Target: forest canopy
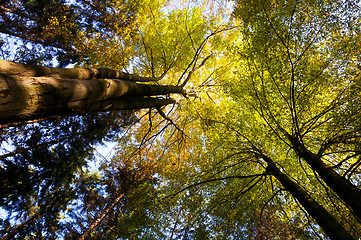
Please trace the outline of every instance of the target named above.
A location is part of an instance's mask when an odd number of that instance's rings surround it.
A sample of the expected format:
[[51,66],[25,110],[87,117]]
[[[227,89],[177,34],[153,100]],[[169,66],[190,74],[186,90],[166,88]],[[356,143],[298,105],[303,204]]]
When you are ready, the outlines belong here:
[[33,0],[0,1],[0,89],[0,239],[295,239],[361,239],[361,44],[361,6],[359,1],[280,1],[276,0],[212,1],[141,0],[133,1],[91,0]]

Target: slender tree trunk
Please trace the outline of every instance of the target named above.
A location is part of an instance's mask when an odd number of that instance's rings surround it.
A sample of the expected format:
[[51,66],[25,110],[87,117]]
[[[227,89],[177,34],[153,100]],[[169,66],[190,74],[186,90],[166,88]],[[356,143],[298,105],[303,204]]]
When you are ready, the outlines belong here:
[[331,167],[324,163],[321,159],[321,157],[315,154],[310,151],[302,144],[298,138],[289,135],[288,137],[291,142],[296,153],[308,163],[320,176],[329,187],[350,207],[359,220],[361,220],[361,190],[354,185],[347,179],[341,176]]
[[44,142],[25,148],[21,148],[11,152],[1,155],[0,156],[0,160],[26,152],[30,150],[36,149],[39,148],[43,146],[52,145],[61,142],[70,138],[74,136],[75,135],[71,135],[71,136],[64,137],[60,139],[52,140],[53,141]]
[[[36,67],[30,68],[26,65],[5,61],[5,65],[0,65],[0,124],[5,124],[13,122],[25,121],[59,115],[71,115],[82,114],[90,112],[116,110],[149,108],[152,107],[159,107],[176,102],[168,98],[149,98],[152,96],[167,95],[172,93],[185,94],[185,92],[181,86],[139,84],[131,81],[116,79],[65,79],[57,74],[50,75],[58,71],[53,69],[48,73],[43,73],[44,77],[31,77],[38,74]],[[46,67],[38,67],[42,70],[46,71]],[[77,73],[82,70],[73,70]]]
[[19,233],[22,229],[31,224],[42,215],[38,214],[36,214],[24,222],[18,225],[10,232],[1,238],[0,240],[6,240],[13,239],[14,236]]
[[41,217],[42,217],[45,212],[51,207],[58,203],[58,202],[62,200],[58,198],[54,198],[49,204],[42,209],[41,209],[26,221],[20,224],[15,226],[12,230],[12,231],[8,233],[0,239],[1,240],[6,240],[13,239],[14,236],[19,233],[26,227],[30,225],[35,221]]
[[330,239],[335,239],[339,240],[354,239],[342,226],[326,209],[315,201],[305,190],[292,180],[284,173],[280,171],[273,161],[268,157],[262,154],[262,158],[268,163],[267,171],[271,173],[283,186],[287,191],[291,193],[293,197],[299,201],[299,202],[305,209],[316,221],[322,229],[323,229]]
[[117,198],[106,208],[103,212],[84,232],[78,239],[78,240],[82,240],[86,239],[86,238],[94,229],[95,228],[100,224],[103,219],[108,213],[121,199],[124,195],[124,193],[120,194],[119,194]]

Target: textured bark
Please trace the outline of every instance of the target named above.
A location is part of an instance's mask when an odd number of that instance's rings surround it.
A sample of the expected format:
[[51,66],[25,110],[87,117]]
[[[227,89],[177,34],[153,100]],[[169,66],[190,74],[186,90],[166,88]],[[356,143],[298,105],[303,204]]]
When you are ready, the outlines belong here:
[[135,82],[144,82],[159,81],[164,75],[157,77],[142,77],[135,74],[131,74],[120,71],[113,70],[105,68],[57,68],[41,66],[37,66],[25,64],[17,63],[0,59],[0,72],[7,75],[11,75],[33,77],[56,75],[56,74],[68,79],[106,79],[104,78],[118,79]]
[[183,93],[179,87],[171,86],[161,86],[143,85],[120,80],[101,79],[87,80],[65,80],[52,77],[30,78],[24,77],[16,78],[0,75],[0,124],[5,123],[24,121],[58,115],[71,115],[82,114],[91,112],[115,110],[137,109],[155,107],[159,107],[176,102],[172,99],[149,98],[149,96],[156,95],[163,95],[171,93]]
[[[182,87],[169,85],[156,85],[140,84],[129,81],[117,79],[68,79],[53,73],[55,68],[50,68],[49,72],[43,73],[40,71],[47,71],[47,67],[35,67],[6,61],[0,67],[0,125],[44,118],[52,116],[73,115],[101,111],[135,109],[159,107],[176,102],[172,99],[155,97],[151,98],[151,96],[167,95],[171,93],[186,94]],[[73,70],[77,73],[82,72],[71,68],[69,73]],[[38,75],[46,75],[48,76],[34,77]],[[76,76],[71,74],[69,76],[75,77]]]
[[354,185],[347,179],[341,176],[330,166],[329,166],[322,161],[321,157],[313,153],[306,148],[301,142],[298,138],[287,135],[296,153],[308,163],[319,175],[332,190],[351,208],[356,216],[361,220],[361,190]]
[[2,119],[0,114],[0,128],[3,128],[17,126],[29,123],[39,122],[49,120],[61,118],[66,116],[81,115],[86,113],[95,112],[101,112],[115,110],[133,110],[151,108],[157,108],[171,104],[177,103],[174,99],[151,98],[144,98],[140,97],[136,98],[128,98],[124,98],[102,101],[100,101],[92,105],[81,108],[83,106],[82,102],[78,102],[78,109],[65,109],[57,111],[53,111],[36,113],[30,116],[17,116],[14,118]]
[[349,239],[354,239],[338,222],[324,207],[319,204],[300,186],[292,180],[284,173],[282,173],[272,160],[268,157],[263,155],[262,158],[268,163],[267,171],[273,175],[283,186],[287,191],[291,193],[293,197],[299,201],[299,202],[305,209],[316,221],[325,232],[331,240],[332,239],[342,240]]

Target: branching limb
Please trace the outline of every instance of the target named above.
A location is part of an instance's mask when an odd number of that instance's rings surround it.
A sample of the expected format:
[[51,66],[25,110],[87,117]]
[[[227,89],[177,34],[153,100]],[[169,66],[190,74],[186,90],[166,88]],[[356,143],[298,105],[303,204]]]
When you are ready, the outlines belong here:
[[159,114],[172,125],[184,135],[186,135],[182,129],[175,123],[174,122],[172,119],[167,116],[161,108],[156,108]]
[[153,109],[149,109],[148,116],[149,114],[149,127],[147,132],[143,137],[140,144],[138,149],[140,149],[143,145],[145,142],[147,137],[151,132],[153,128],[152,121],[151,110]]
[[212,53],[205,58],[203,60],[198,66],[193,68],[189,73],[187,77],[184,81],[180,86],[183,88],[189,81],[190,80],[193,73],[204,65],[207,60],[213,56],[213,53]]
[[264,224],[263,225],[262,216],[264,211],[267,205],[277,196],[279,192],[283,191],[283,189],[278,189],[265,203],[262,208],[260,214],[260,221],[261,225],[268,227]]
[[[178,81],[177,85],[179,85],[181,81],[181,80],[190,68],[193,66],[193,70],[194,69],[199,56],[203,49],[205,45],[211,37],[215,35],[224,31],[227,31],[233,28],[226,28],[214,32],[208,35],[202,42],[199,46],[197,50],[194,55],[193,59],[192,60],[188,65],[184,72],[182,74]],[[180,85],[185,85],[184,82]]]
[[[270,174],[266,172],[261,174],[256,174],[244,176],[229,176],[220,178],[210,179],[198,182],[199,183],[192,184],[184,188],[173,194],[171,195],[174,196],[187,190],[196,186],[197,186],[212,182],[219,181],[227,180],[232,179],[246,179],[250,178],[263,177],[267,175],[269,175]],[[251,185],[254,186],[254,184]],[[256,182],[258,182],[257,180]]]

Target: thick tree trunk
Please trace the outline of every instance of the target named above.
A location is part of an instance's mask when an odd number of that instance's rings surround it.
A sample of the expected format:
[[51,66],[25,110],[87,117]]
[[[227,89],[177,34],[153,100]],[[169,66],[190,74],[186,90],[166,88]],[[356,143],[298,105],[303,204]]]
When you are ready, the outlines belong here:
[[331,240],[332,239],[342,240],[349,239],[354,239],[338,222],[324,207],[319,204],[300,186],[288,177],[285,173],[281,172],[275,164],[269,157],[262,155],[262,158],[268,163],[267,171],[273,175],[283,186],[287,191],[291,193],[293,197],[299,201],[299,202],[305,209],[316,221],[325,232]]
[[[96,112],[108,111],[115,110],[133,110],[151,108],[157,108],[171,104],[176,103],[176,101],[172,99],[150,98],[144,98],[140,97],[128,98],[125,97],[123,98],[106,100],[97,102],[92,105],[88,105],[83,102],[79,102],[78,108],[57,110],[44,112],[39,112],[29,115],[18,115],[11,118],[1,118],[1,104],[0,107],[0,128],[3,128],[21,125],[25,123],[29,123],[40,122],[45,120],[49,120],[57,118],[61,118],[65,116],[80,115],[87,113]],[[88,106],[81,108],[82,104]]]
[[114,110],[137,109],[155,107],[159,107],[176,102],[174,100],[163,98],[151,98],[151,96],[167,95],[171,93],[186,94],[181,86],[163,85],[165,86],[157,85],[139,84],[134,82],[117,79],[65,79],[60,75],[42,74],[50,76],[36,77],[30,77],[38,74],[35,69],[30,69],[25,65],[5,61],[5,63],[12,66],[0,65],[0,124],[31,120],[57,115],[69,115],[82,114],[90,112]]
[[25,64],[17,63],[0,59],[0,72],[7,75],[11,75],[31,77],[35,77],[55,75],[57,74],[61,76],[65,79],[104,79],[106,78],[117,79],[134,82],[144,82],[159,81],[164,76],[156,77],[142,77],[136,74],[131,74],[120,71],[104,68],[57,68],[41,66],[37,66]]
[[329,187],[350,207],[353,211],[356,216],[361,220],[361,190],[355,186],[347,179],[341,176],[330,166],[329,166],[322,161],[321,157],[315,154],[310,151],[302,144],[298,138],[287,135],[296,153],[308,163],[320,176]]

